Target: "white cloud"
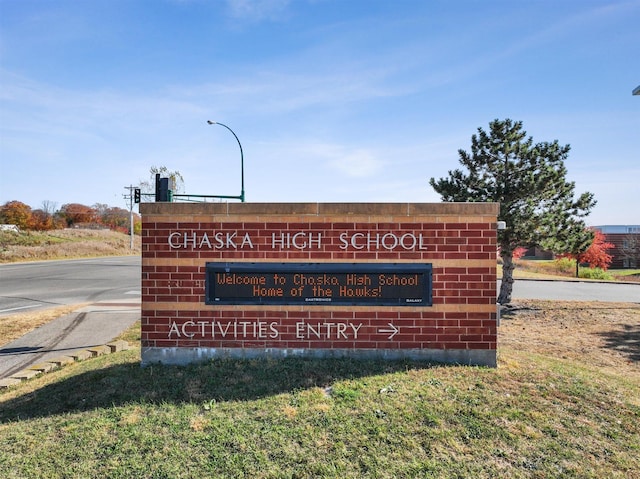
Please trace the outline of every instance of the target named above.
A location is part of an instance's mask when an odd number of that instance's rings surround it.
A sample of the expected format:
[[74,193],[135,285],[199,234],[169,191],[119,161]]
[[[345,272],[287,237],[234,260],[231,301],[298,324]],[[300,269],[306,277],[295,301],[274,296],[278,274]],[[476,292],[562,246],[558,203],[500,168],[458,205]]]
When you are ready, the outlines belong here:
[[227,0],[227,5],[231,16],[237,19],[253,22],[258,22],[266,20],[272,21],[280,19],[285,13],[291,0]]
[[329,165],[340,173],[344,174],[350,177],[355,177],[362,178],[374,175],[380,170],[383,165],[381,161],[370,151],[363,149],[358,149],[348,152],[344,152],[336,151],[335,157],[329,161]]

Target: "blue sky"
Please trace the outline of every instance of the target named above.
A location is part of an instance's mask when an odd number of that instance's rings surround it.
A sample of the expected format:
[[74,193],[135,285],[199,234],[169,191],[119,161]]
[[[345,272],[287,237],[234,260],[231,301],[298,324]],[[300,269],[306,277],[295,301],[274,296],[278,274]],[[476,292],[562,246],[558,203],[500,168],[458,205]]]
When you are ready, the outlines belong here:
[[0,0],[0,204],[16,199],[38,209],[43,202],[92,204],[101,203],[127,208],[125,186],[149,179],[151,166],[165,166],[184,175],[186,194],[236,195],[240,194],[240,151],[229,130],[205,122],[212,119],[232,127],[244,149],[246,199],[252,202],[439,202],[428,181],[458,167],[458,149],[470,149],[470,136],[496,118],[520,120],[535,142],[556,140],[573,148],[567,162],[568,179],[576,182],[576,194],[591,190],[599,202],[586,222],[590,224],[640,224],[640,97],[630,94],[640,83],[640,1],[540,0],[529,1],[327,0]]

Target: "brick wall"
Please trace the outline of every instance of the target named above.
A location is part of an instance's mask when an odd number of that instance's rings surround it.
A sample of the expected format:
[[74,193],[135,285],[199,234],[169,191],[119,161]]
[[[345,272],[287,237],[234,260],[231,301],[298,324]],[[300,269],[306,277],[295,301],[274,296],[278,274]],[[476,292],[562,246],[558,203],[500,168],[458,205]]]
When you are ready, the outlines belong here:
[[[251,357],[269,355],[284,356],[288,355],[408,358],[496,366],[496,230],[497,204],[442,203],[438,204],[297,204],[222,203],[207,204],[150,203],[140,205],[142,217],[142,362],[182,363],[218,356]],[[206,262],[233,262],[358,263],[430,263],[432,267],[432,306],[269,305],[205,305],[205,278]]]
[[612,256],[612,261],[608,268],[614,269],[637,268],[640,264],[640,234],[634,233],[621,234],[611,233],[604,233],[605,241],[614,245],[607,253]]

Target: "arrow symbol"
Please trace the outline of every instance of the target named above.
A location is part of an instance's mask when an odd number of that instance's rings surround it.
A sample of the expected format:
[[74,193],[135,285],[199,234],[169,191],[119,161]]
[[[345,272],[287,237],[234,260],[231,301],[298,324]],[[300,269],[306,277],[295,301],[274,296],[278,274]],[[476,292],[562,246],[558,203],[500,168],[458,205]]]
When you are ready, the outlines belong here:
[[390,340],[399,332],[399,328],[395,327],[392,323],[387,323],[388,325],[391,329],[378,329],[378,333],[391,333],[391,334],[388,338],[388,340]]

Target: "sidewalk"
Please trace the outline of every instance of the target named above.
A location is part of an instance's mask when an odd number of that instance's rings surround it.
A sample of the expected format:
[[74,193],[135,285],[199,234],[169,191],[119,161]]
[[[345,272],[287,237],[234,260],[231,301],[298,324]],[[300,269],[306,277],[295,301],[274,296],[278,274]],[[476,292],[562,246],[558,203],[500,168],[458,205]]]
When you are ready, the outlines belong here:
[[0,380],[8,378],[36,364],[46,363],[58,359],[71,358],[74,353],[92,348],[95,349],[108,343],[140,319],[140,298],[131,300],[98,302],[56,319],[12,342],[0,347]]

